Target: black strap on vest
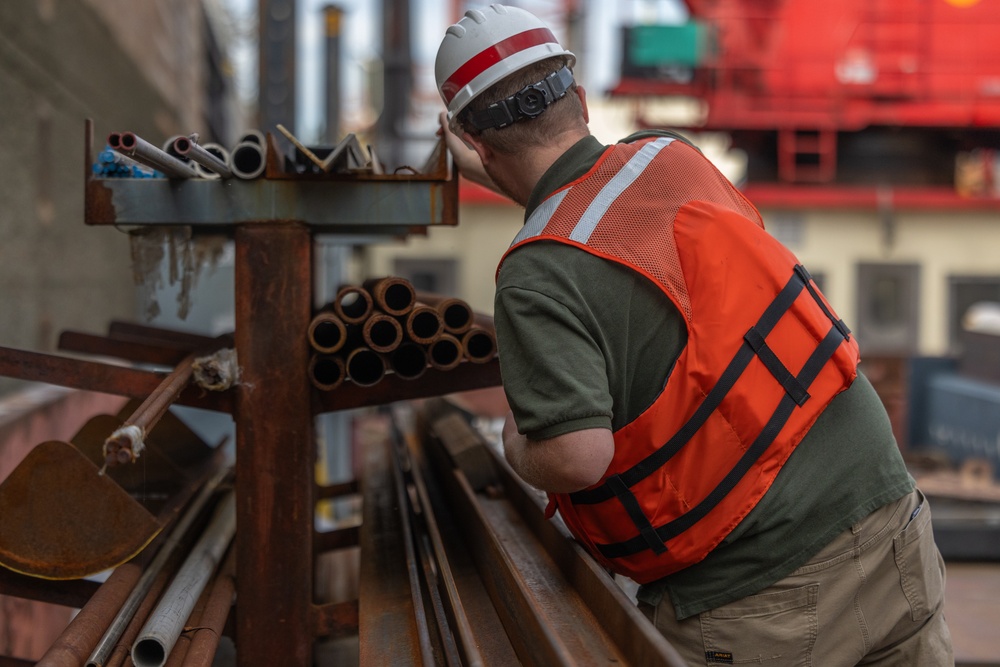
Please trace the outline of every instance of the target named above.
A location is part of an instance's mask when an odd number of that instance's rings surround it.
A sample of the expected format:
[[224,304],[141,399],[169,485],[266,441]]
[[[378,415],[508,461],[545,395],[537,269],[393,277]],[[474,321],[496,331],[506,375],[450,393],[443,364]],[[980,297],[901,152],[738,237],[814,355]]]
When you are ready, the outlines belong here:
[[[706,498],[682,516],[656,529],[656,534],[664,543],[688,529],[705,516],[732,490],[777,437],[796,407],[794,399],[786,394],[779,403],[778,407],[753,443],[726,476]],[[845,339],[838,328],[834,326],[812,354],[796,379],[808,387]],[[646,539],[640,537],[617,543],[604,545],[596,545],[601,554],[607,559],[624,557],[636,554],[648,548]]]
[[[596,546],[603,556],[610,559],[633,555],[648,548],[659,554],[666,551],[665,542],[689,528],[709,513],[739,482],[777,437],[797,406],[802,406],[809,397],[807,390],[850,332],[841,320],[835,318],[810,283],[811,277],[801,265],[795,267],[793,275],[744,338],[744,342],[714,386],[686,423],[666,443],[645,459],[623,473],[610,477],[599,487],[570,494],[570,500],[575,504],[594,504],[618,497],[641,534],[624,542]],[[758,357],[785,390],[786,394],[758,436],[737,463],[709,495],[687,513],[658,528],[653,528],[630,488],[653,473],[669,461],[704,424],[735,384],[754,356]],[[801,293],[806,288],[833,324],[830,330],[806,362],[797,376],[790,372],[767,345],[765,339]]]
[[[645,459],[619,475],[627,487],[631,487],[646,478],[668,462],[697,432],[721,403],[754,357],[754,350],[748,345],[741,345],[736,354],[711,390],[686,423],[666,443]],[[795,273],[768,307],[754,327],[762,335],[766,337],[804,289],[804,283],[800,274]],[[611,499],[615,494],[605,484],[595,488],[571,493],[569,499],[575,504],[595,504]]]

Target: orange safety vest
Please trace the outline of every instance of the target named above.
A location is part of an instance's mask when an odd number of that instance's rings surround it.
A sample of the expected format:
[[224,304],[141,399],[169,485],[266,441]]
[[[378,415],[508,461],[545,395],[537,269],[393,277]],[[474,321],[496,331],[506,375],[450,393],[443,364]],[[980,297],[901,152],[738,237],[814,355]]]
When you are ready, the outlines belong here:
[[795,257],[765,231],[758,212],[700,152],[684,142],[665,136],[609,147],[588,173],[549,196],[531,215],[507,254],[524,244],[544,240],[565,243],[635,270],[656,284],[681,312],[689,336],[660,395],[640,416],[614,433],[615,454],[603,478],[592,487],[570,494],[550,495],[550,514],[557,508],[572,533],[606,568],[645,584],[700,561],[738,525],[768,490],[785,461],[832,399],[855,380],[859,358],[857,344]]

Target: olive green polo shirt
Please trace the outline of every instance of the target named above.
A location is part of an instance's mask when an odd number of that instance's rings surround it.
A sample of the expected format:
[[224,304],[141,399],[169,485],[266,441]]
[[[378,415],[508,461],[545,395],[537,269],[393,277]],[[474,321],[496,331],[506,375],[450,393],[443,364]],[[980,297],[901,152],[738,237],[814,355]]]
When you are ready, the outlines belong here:
[[[505,259],[497,279],[495,318],[504,388],[520,431],[536,441],[591,427],[618,430],[638,417],[657,397],[686,341],[686,329],[676,308],[648,279],[625,267],[566,244],[541,240],[522,245]],[[731,534],[701,562],[640,589],[639,599],[655,604],[667,592],[680,619],[753,594],[789,574],[843,530],[876,509],[913,489],[879,398],[866,378],[860,375],[851,387],[836,397],[790,457],[767,494]],[[528,201],[525,218],[551,193],[587,173],[607,147],[589,136],[571,147],[542,177]]]

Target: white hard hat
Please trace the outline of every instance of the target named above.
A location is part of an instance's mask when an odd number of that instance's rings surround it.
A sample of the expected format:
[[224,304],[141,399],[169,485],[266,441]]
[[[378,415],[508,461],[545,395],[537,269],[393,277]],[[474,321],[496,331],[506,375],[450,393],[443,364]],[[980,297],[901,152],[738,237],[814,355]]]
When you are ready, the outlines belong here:
[[571,68],[575,62],[575,56],[560,45],[551,31],[537,17],[522,9],[493,3],[484,10],[469,10],[461,20],[448,28],[437,53],[435,64],[435,73],[438,89],[448,109],[449,119],[454,119],[478,95],[508,75],[530,64],[555,56],[565,56]]

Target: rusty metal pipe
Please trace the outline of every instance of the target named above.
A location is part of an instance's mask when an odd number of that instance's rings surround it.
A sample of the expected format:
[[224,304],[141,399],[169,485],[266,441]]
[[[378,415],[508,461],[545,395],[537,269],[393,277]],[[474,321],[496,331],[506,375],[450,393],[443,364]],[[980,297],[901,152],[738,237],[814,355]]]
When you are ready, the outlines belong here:
[[[223,157],[224,150],[219,144],[207,144],[203,146],[198,144],[189,137],[180,136],[174,139],[173,150],[180,156],[185,157],[208,170],[211,178],[231,178],[234,174]],[[200,175],[206,175],[196,168]],[[213,147],[211,151],[209,146]]]
[[403,328],[397,319],[385,313],[374,313],[363,323],[362,336],[367,346],[376,351],[386,353],[394,350],[403,342]]
[[405,317],[405,330],[409,339],[419,344],[428,345],[438,338],[444,331],[443,320],[439,312],[435,309],[427,305],[417,304],[412,309]]
[[389,365],[397,376],[405,380],[414,380],[424,374],[428,366],[427,352],[422,346],[412,342],[405,342],[389,354]]
[[156,424],[190,382],[193,373],[196,354],[191,354],[179,363],[175,368],[145,400],[117,431],[109,436],[104,445],[105,465],[123,464],[135,460],[145,446],[143,440],[145,436]]
[[310,359],[308,371],[310,380],[315,387],[323,391],[331,391],[341,385],[346,378],[346,368],[344,360],[335,355],[313,354]]
[[134,562],[128,562],[118,567],[101,586],[37,663],[39,667],[80,667],[100,640],[102,635],[134,588],[142,573],[140,565]]
[[370,292],[362,287],[348,285],[340,288],[337,293],[334,302],[334,310],[345,324],[359,324],[365,321],[372,312],[373,304],[373,298]]
[[210,667],[213,662],[224,628],[232,608],[235,591],[235,564],[236,550],[232,548],[213,584],[208,598],[197,627],[194,631],[183,667]]
[[132,132],[125,132],[120,135],[119,146],[115,150],[136,161],[158,170],[172,178],[196,178],[199,174],[190,163],[186,163],[153,146]]
[[428,346],[428,362],[434,368],[445,371],[453,369],[461,362],[463,354],[463,349],[460,341],[453,335],[446,333],[440,336]]
[[472,326],[474,314],[468,303],[462,299],[427,292],[417,291],[416,296],[416,301],[433,307],[441,314],[445,331],[452,334],[463,334]]
[[412,310],[416,302],[415,290],[410,282],[400,277],[389,276],[381,278],[370,279],[363,281],[363,287],[370,292],[376,304],[383,312],[397,316],[404,316]]
[[87,667],[104,667],[108,659],[139,606],[150,591],[157,577],[209,500],[230,473],[231,467],[225,466],[203,485],[145,571],[140,578],[87,661]]
[[465,333],[461,339],[464,356],[471,362],[476,363],[486,363],[493,359],[496,355],[497,349],[496,337],[494,331],[477,326],[473,326],[470,330]]
[[136,667],[162,667],[181,633],[187,619],[233,538],[236,526],[235,493],[231,491],[220,501],[211,521],[140,633],[132,648],[132,657]]
[[310,344],[316,351],[325,354],[332,354],[343,348],[347,340],[347,329],[343,320],[335,314],[330,312],[320,312],[311,320],[308,331],[308,336]]
[[359,347],[352,351],[348,356],[346,364],[348,378],[357,385],[365,387],[373,386],[379,382],[385,374],[387,369],[385,360],[382,355],[369,348]]

